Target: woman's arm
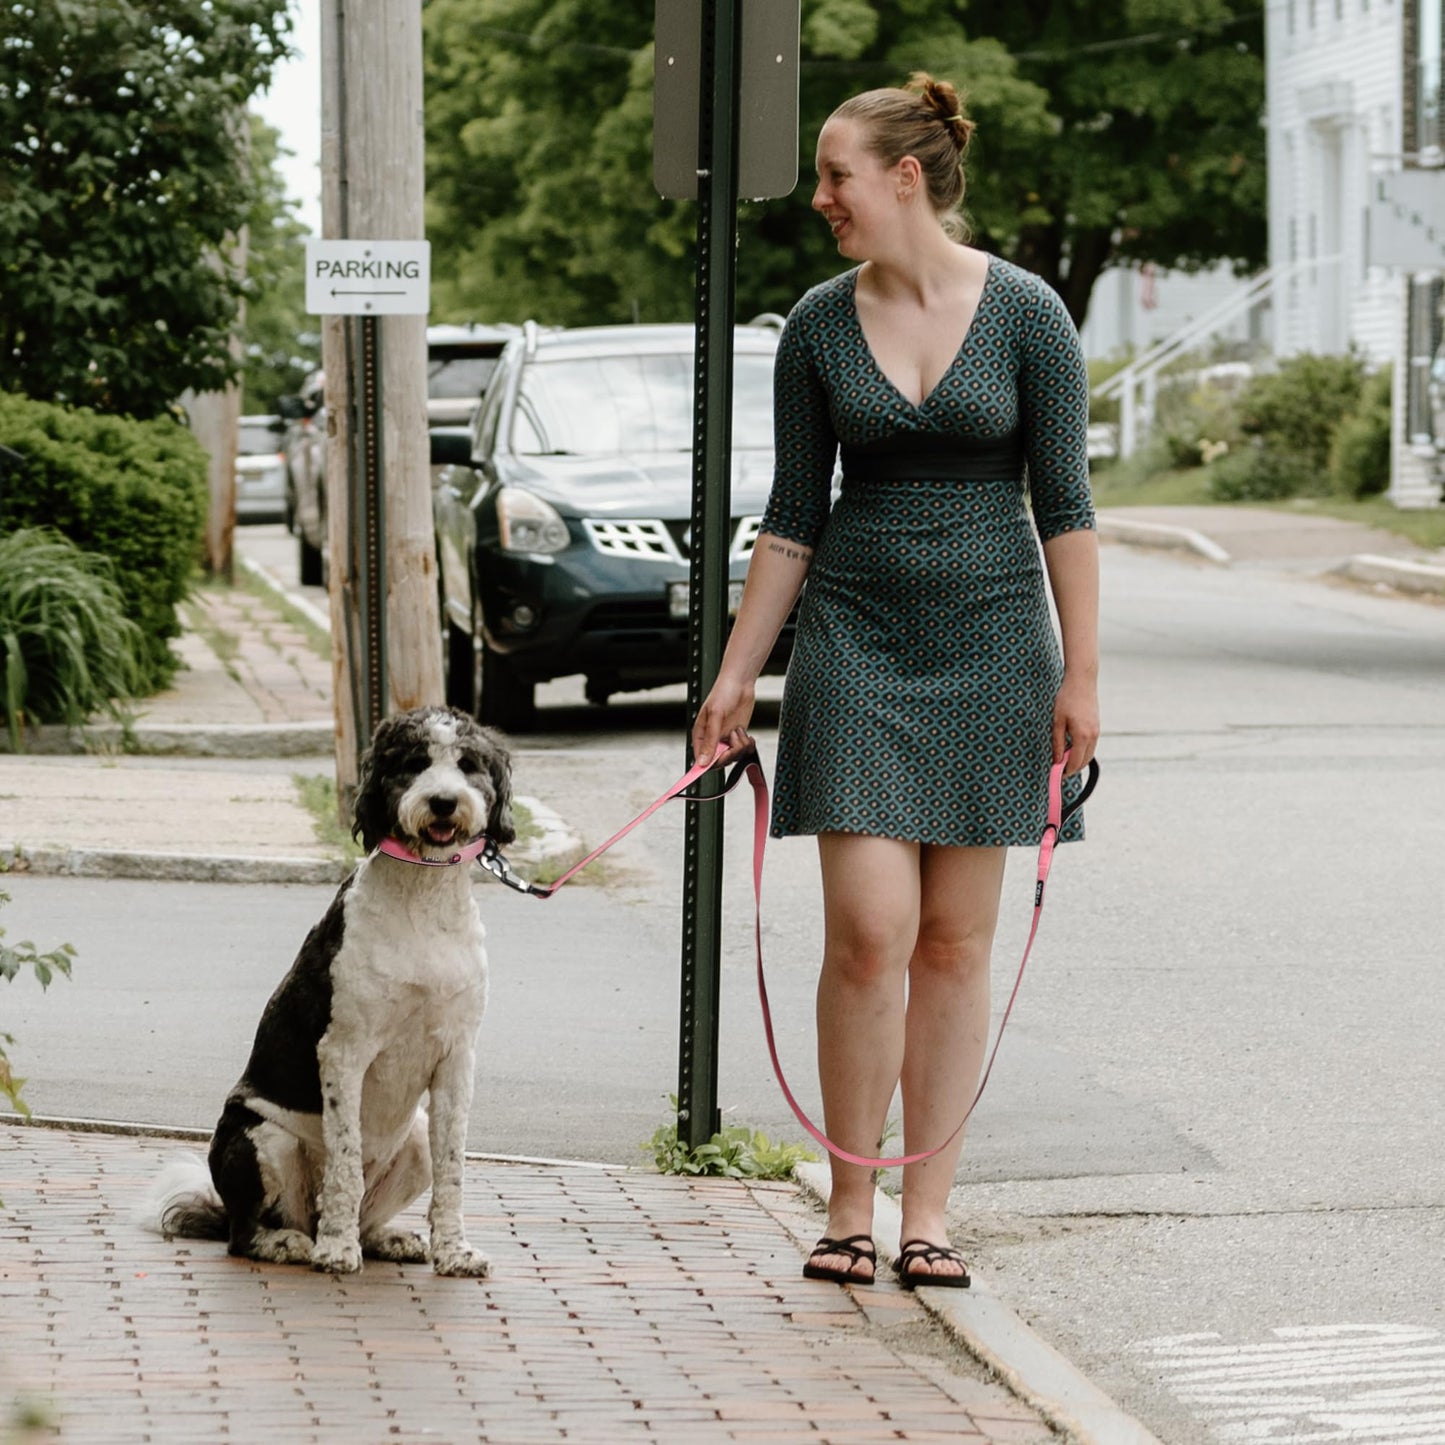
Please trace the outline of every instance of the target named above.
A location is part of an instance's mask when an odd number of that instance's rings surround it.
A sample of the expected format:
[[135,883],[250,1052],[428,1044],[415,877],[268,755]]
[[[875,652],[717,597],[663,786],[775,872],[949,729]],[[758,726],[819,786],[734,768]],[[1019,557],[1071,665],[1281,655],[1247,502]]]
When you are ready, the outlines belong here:
[[1100,731],[1097,685],[1099,664],[1098,645],[1099,564],[1097,534],[1092,528],[1080,528],[1058,534],[1043,543],[1044,558],[1060,622],[1064,661],[1064,678],[1056,697],[1053,724],[1053,760],[1060,760],[1067,746],[1070,751],[1068,772],[1072,775],[1084,768],[1095,753]]
[[737,747],[753,711],[756,681],[803,586],[812,557],[812,548],[765,532],[759,534],[750,563],[741,604],[717,676],[693,726],[693,760],[712,758],[720,740]]

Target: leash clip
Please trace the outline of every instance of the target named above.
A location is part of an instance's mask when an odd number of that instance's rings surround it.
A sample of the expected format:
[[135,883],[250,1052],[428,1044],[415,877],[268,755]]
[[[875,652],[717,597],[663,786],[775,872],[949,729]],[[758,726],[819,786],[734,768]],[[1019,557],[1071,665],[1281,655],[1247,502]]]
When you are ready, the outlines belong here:
[[550,890],[536,886],[521,877],[506,858],[499,851],[495,839],[487,838],[484,849],[475,857],[478,864],[505,885],[521,893],[544,897],[549,896]]

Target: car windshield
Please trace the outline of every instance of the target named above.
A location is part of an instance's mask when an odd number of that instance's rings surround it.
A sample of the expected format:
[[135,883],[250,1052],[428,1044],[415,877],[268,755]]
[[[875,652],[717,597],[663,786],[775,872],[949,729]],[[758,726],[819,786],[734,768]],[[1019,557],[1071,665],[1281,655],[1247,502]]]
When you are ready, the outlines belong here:
[[478,399],[485,388],[488,380],[497,363],[497,358],[490,356],[431,357],[428,366],[428,395],[430,399],[447,400]]
[[248,423],[241,426],[239,436],[238,451],[244,455],[256,455],[280,451],[281,443],[278,433],[267,424]]
[[[523,369],[512,426],[511,443],[514,453],[529,455],[688,451],[693,446],[693,356],[688,352],[674,352],[540,360]],[[737,353],[734,362],[733,443],[734,450],[766,450],[772,447],[772,354]]]

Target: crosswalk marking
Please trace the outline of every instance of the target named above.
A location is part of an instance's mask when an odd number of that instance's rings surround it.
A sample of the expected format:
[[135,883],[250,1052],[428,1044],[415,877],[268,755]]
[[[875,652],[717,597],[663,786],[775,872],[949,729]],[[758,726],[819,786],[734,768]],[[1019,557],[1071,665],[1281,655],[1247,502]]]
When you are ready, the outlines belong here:
[[1384,1324],[1280,1327],[1267,1340],[1233,1344],[1215,1332],[1178,1335],[1137,1342],[1131,1349],[1145,1357],[1179,1400],[1208,1425],[1213,1438],[1228,1445],[1445,1445],[1445,1335],[1428,1327]]

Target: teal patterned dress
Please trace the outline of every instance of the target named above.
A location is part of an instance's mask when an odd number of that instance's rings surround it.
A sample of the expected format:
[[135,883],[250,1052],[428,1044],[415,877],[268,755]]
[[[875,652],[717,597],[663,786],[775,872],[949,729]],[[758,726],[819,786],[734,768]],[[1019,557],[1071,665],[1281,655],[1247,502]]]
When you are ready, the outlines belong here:
[[[1077,334],[1059,296],[1037,276],[992,257],[975,316],[955,359],[932,393],[915,406],[881,373],[865,340],[855,305],[856,268],[814,288],[793,308],[782,336],[775,368],[775,478],[762,529],[813,549],[781,711],[772,831],[777,836],[843,831],[951,846],[1034,845],[1044,828],[1054,700],[1063,672],[1048,602],[1038,540],[1094,525],[1086,456],[1087,379]],[[841,446],[843,480],[835,505],[831,485]],[[1082,813],[1074,814],[1063,836],[1082,837]]]

